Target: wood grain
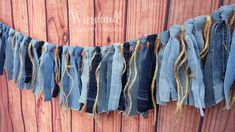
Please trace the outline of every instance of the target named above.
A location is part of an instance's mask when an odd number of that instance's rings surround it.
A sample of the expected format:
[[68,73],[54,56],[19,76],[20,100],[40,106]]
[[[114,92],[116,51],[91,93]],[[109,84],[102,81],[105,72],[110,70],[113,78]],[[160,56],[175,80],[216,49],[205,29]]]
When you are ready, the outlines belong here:
[[[53,43],[60,45],[69,45],[69,35],[68,16],[68,9],[67,0],[57,0],[59,1],[52,0],[48,0],[46,1],[46,5],[47,19],[46,17],[47,23],[47,41]],[[62,108],[58,106],[58,96],[55,100],[54,98],[52,102],[53,105],[51,114],[53,114],[52,117],[53,118],[51,123],[50,123],[53,127],[53,131],[63,131],[61,132],[67,131],[71,131],[72,127],[71,122],[71,110],[67,109],[66,111]],[[53,124],[55,121],[55,127]]]
[[[94,17],[94,4],[92,0],[83,1],[81,0],[73,1],[75,0],[68,0],[69,18],[69,28],[70,34],[69,32],[70,44],[72,46],[94,46],[94,26],[91,21],[88,21]],[[93,117],[92,117],[87,114],[83,112],[72,111],[72,131],[80,131],[89,132],[93,131],[94,127],[94,122]]]
[[[86,0],[25,0],[1,0],[0,5],[0,20],[13,27],[18,31],[37,39],[48,41],[59,45],[98,46],[102,46],[117,42],[123,42],[128,40],[137,39],[141,36],[160,32],[170,27],[174,24],[182,24],[188,19],[196,16],[209,14],[221,5],[234,4],[235,0],[144,0]],[[103,114],[100,121],[95,122],[93,118],[84,113],[69,110],[65,111],[58,106],[58,98],[53,99],[51,102],[44,102],[41,96],[37,101],[32,93],[33,92],[24,90],[20,92],[13,82],[6,80],[6,75],[0,77],[0,131],[54,131],[58,132],[77,131],[85,131],[89,132],[94,131],[126,131],[130,132],[155,131],[163,132],[168,131],[222,131],[231,132],[235,130],[234,124],[235,122],[235,108],[227,112],[222,110],[224,104],[222,103],[207,110],[204,118],[200,118],[198,111],[194,108],[185,106],[183,112],[175,115],[175,102],[169,103],[167,107],[160,106],[157,115],[158,120],[154,127],[153,120],[154,116],[152,110],[147,119],[139,116],[131,117],[127,117],[123,116],[118,112],[111,113],[108,118]],[[103,17],[108,21],[97,20]]]
[[[126,1],[124,0],[116,0],[112,1],[108,0],[96,0],[95,3],[95,21],[96,19],[95,23],[95,45],[98,46],[103,46],[108,45],[112,43],[119,42],[124,42],[125,38],[124,37],[125,31],[126,5]],[[101,115],[101,119],[96,121],[95,127],[95,131],[105,132],[114,131],[112,132],[117,132],[121,130],[121,113],[117,112],[112,112],[107,115],[108,114],[103,114]]]
[[[12,107],[9,106],[9,90],[7,82],[7,77],[5,73],[3,74],[5,75],[0,76],[0,111],[0,131],[13,131],[13,122],[11,116]],[[11,16],[12,11],[10,10],[12,10],[10,1],[6,0],[2,0],[0,4],[0,20],[6,24],[10,25],[8,26],[13,26],[12,15]]]

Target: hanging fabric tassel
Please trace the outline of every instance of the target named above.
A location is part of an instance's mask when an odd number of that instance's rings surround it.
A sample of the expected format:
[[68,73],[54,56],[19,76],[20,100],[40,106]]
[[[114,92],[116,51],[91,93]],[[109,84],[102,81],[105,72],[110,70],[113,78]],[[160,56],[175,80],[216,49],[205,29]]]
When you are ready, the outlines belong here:
[[[212,105],[216,103],[217,105],[224,97],[223,83],[226,67],[227,62],[230,46],[230,30],[229,26],[228,21],[233,11],[234,6],[226,6],[226,8],[222,7],[218,10],[212,13],[212,17],[214,21],[216,21],[213,25],[211,31],[210,41],[210,45],[208,53],[205,64],[204,73],[204,79],[205,85],[207,89],[205,99],[206,97],[206,102],[208,101],[209,103],[205,103],[208,107]],[[213,103],[209,102],[211,99],[216,101]],[[210,94],[213,93],[215,94]]]
[[55,63],[54,59],[53,50],[57,47],[53,44],[45,42],[43,46],[42,53],[41,57],[40,58],[39,72],[40,86],[40,92],[44,92],[44,100],[46,101],[50,101],[52,99],[52,95],[51,91],[54,86],[54,80],[52,79],[54,76],[54,67]]
[[33,91],[35,95],[36,96],[38,97],[40,93],[40,87],[39,72],[38,74],[39,70],[39,67],[40,63],[39,59],[41,56],[42,52],[42,48],[44,44],[44,42],[42,41],[38,41],[33,39],[31,42],[32,47],[32,51],[33,51],[30,56],[34,57],[33,58],[33,60],[31,57],[31,61],[33,65],[33,70],[32,77],[31,86],[33,89]]
[[176,83],[174,76],[174,64],[179,54],[180,48],[180,44],[178,39],[177,38],[178,35],[181,29],[181,26],[179,25],[175,25],[170,28],[170,37],[163,55],[163,59],[160,73],[159,86],[159,90],[160,100],[163,102],[169,102],[171,97],[173,101],[177,100],[177,96]]
[[159,34],[160,44],[161,42],[161,47],[158,54],[157,59],[158,57],[157,61],[158,59],[158,68],[156,80],[156,98],[157,104],[162,105],[166,105],[166,102],[162,102],[160,99],[159,87],[160,73],[162,65],[163,57],[166,47],[167,44],[169,40],[170,36],[168,29],[167,31],[162,32]]
[[177,93],[178,98],[177,103],[176,112],[178,112],[181,108],[181,101],[184,95],[183,90],[184,92],[181,80],[179,73],[181,67],[186,60],[185,57],[185,45],[184,40],[181,39],[184,37],[184,29],[185,28],[181,27],[181,31],[179,35],[180,35],[180,40],[183,40],[179,42],[181,42],[180,45],[181,46],[179,55],[176,60],[174,64],[174,74],[176,82],[176,86],[178,94]]
[[92,114],[94,113],[93,108],[95,101],[96,96],[100,96],[98,95],[97,94],[97,86],[96,75],[95,77],[96,70],[101,60],[101,51],[100,47],[96,46],[95,48],[95,52],[93,56],[89,65],[89,82],[87,95],[86,112]]
[[0,42],[0,75],[3,75],[4,70],[4,66],[6,57],[6,48],[7,40],[8,36],[9,28],[7,25],[3,24],[2,25],[1,23],[2,27]]
[[[229,54],[227,62],[225,75],[224,80],[224,93],[226,105],[226,109],[229,110],[230,108],[230,103],[234,102],[235,95],[232,95],[232,85],[235,79],[235,73],[234,69],[235,63],[234,64],[235,50],[235,46],[234,48],[235,42],[235,31],[233,25],[234,27],[235,11],[235,6],[230,7],[233,8],[233,13],[231,17],[230,16],[230,21],[229,26],[230,24],[230,30],[233,30],[232,34],[230,43],[231,43],[230,48]],[[226,12],[230,12],[229,7],[229,9],[225,8],[226,6],[223,8],[225,9],[221,9],[221,16],[223,20],[223,13]],[[228,18],[227,16],[225,20],[227,23]]]
[[23,89],[25,85],[24,86],[25,76],[25,57],[26,55],[28,42],[32,39],[26,36],[23,36],[23,38],[20,44],[18,55],[19,57],[19,75],[17,79],[17,83],[19,88],[21,89],[19,90],[23,90]]
[[23,39],[23,35],[21,33],[17,32],[16,33],[16,41],[14,49],[14,62],[13,71],[14,83],[17,84],[18,84],[17,81],[19,73],[20,63],[19,52],[20,44]]
[[12,46],[16,44],[14,44],[15,42],[15,36],[16,38],[15,34],[15,30],[11,28],[10,29],[8,35],[6,46],[6,62],[7,74],[7,78],[8,80],[12,80],[13,70],[14,50],[13,52],[14,48]]
[[143,37],[139,40],[143,41],[140,43],[142,44],[141,48],[139,52],[139,64],[138,72],[140,80],[139,83],[139,87],[137,97],[137,112],[138,112],[145,117],[147,117],[149,110],[153,108],[153,103],[151,97],[151,84],[153,76],[154,70],[156,63],[154,51],[154,43],[157,36],[155,33],[154,35]]
[[120,98],[118,110],[123,111],[125,111],[126,107],[125,109],[125,101],[126,99],[124,95],[125,95],[125,91],[124,93],[125,89],[124,91],[126,85],[128,81],[128,72],[130,59],[131,55],[130,46],[129,42],[125,42],[123,45],[123,56],[125,60],[124,61],[126,65],[126,67],[122,76],[122,92]]
[[89,69],[88,65],[90,64],[92,57],[95,51],[95,47],[88,47],[90,48],[85,48],[84,51],[85,54],[83,60],[83,65],[84,65],[82,69],[83,69],[82,72],[81,79],[82,83],[82,87],[81,96],[79,100],[79,102],[84,103],[82,104],[86,104],[87,98],[87,94],[89,82]]
[[56,83],[55,82],[55,86],[53,92],[52,97],[55,98],[59,95],[60,91],[61,87],[62,89],[61,79],[62,69],[61,65],[62,59],[63,46],[57,46],[57,48],[56,48],[54,53],[55,59],[55,74],[54,79]]
[[161,44],[160,41],[159,36],[158,36],[155,41],[154,44],[154,53],[156,58],[155,59],[156,64],[155,62],[155,68],[153,78],[151,84],[151,99],[153,104],[154,110],[154,120],[153,124],[155,124],[157,120],[157,103],[155,94],[156,92],[156,82],[158,70],[159,69],[158,62],[158,57],[159,49],[161,48]]
[[201,116],[204,116],[203,108],[205,107],[204,98],[205,92],[205,88],[203,80],[203,75],[202,73],[200,60],[199,53],[199,48],[196,39],[193,34],[193,20],[191,19],[187,20],[184,25],[185,31],[185,40],[187,44],[187,47],[188,61],[190,68],[191,74],[190,72],[191,87],[194,99],[194,103],[195,107],[199,108]]
[[122,74],[124,66],[124,63],[121,51],[121,45],[119,44],[114,44],[114,49],[115,51],[113,57],[112,67],[111,84],[110,94],[108,102],[108,111],[112,111],[117,109],[119,104],[120,97],[122,89]]

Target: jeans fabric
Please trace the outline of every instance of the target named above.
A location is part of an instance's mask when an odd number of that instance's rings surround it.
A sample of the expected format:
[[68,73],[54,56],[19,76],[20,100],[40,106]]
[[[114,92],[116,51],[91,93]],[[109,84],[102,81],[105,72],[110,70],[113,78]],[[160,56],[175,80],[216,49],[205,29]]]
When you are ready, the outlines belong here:
[[33,82],[31,82],[33,87],[33,89],[35,96],[38,96],[40,93],[40,85],[39,85],[40,83],[38,71],[39,71],[39,67],[40,63],[39,59],[41,56],[42,52],[42,48],[44,44],[44,42],[42,41],[38,41],[33,39],[32,42],[32,47],[33,53],[32,51],[33,56],[33,60],[35,65],[35,73],[33,73],[34,75],[32,76],[35,76],[35,81]]
[[[25,35],[20,45],[19,53],[20,59],[20,64],[19,75],[18,79],[19,83],[18,81],[19,85],[18,83],[20,89],[22,90],[23,89],[25,85],[25,81],[29,81],[25,79],[28,79],[26,75],[26,68],[28,72],[30,70],[32,70],[32,65],[28,57],[27,59],[26,56],[28,53],[28,46],[31,40],[31,38],[26,36]],[[30,84],[27,84],[26,88],[27,87],[28,90],[30,88]]]
[[161,68],[160,72],[159,87],[160,100],[164,102],[170,102],[170,96],[172,100],[176,100],[177,99],[176,82],[174,76],[174,64],[179,54],[180,46],[178,38],[177,40],[177,35],[179,34],[181,27],[182,26],[176,25],[175,25],[170,28],[170,37],[163,55],[163,59]]
[[16,35],[16,42],[14,48],[14,62],[13,73],[14,81],[17,85],[17,81],[19,73],[20,65],[19,50],[21,42],[23,39],[23,35],[21,33],[17,32]]
[[7,76],[8,80],[12,80],[13,70],[13,66],[14,60],[13,62],[14,58],[13,60],[14,56],[13,45],[15,37],[14,38],[15,32],[15,30],[11,28],[10,27],[7,40],[6,45],[6,60]]
[[96,70],[101,60],[101,51],[100,47],[96,46],[95,48],[95,52],[93,57],[90,63],[89,78],[89,82],[87,95],[86,112],[91,114],[92,112],[93,114],[93,108],[97,94],[97,88],[96,73],[95,75],[96,71]]
[[140,40],[142,40],[142,46],[140,50],[139,65],[138,73],[140,77],[140,79],[138,92],[137,99],[137,111],[143,115],[146,116],[149,110],[153,108],[152,100],[151,95],[151,84],[153,76],[155,69],[154,70],[155,66],[156,63],[153,62],[157,61],[153,58],[155,58],[154,51],[154,43],[156,38],[156,34],[155,36],[149,36],[146,38],[144,37]]
[[122,91],[120,97],[118,110],[123,111],[125,111],[125,101],[126,99],[124,95],[125,94],[124,92],[125,86],[128,80],[128,74],[129,64],[128,66],[130,59],[131,55],[130,50],[130,46],[129,42],[125,42],[123,45],[123,49],[124,51],[123,55],[125,59],[126,68],[122,76]]
[[[130,91],[130,95],[131,97],[128,96],[126,99],[126,112],[130,111],[129,115],[132,116],[137,114],[138,113],[137,110],[137,97],[139,86],[139,81],[138,72],[137,75],[135,73],[135,66],[134,62],[135,64],[134,60],[133,62],[134,56],[132,60],[130,60],[128,72],[128,76],[129,82],[125,85],[127,85],[127,90],[125,94],[126,96],[128,95],[128,91]],[[138,64],[138,60],[139,52],[135,50],[136,48],[136,43],[137,45],[136,41],[130,41],[129,44],[130,44],[131,56],[131,57],[136,53],[134,52],[138,52],[136,54],[136,67]],[[136,75],[136,77],[135,81],[133,80],[135,76]],[[131,90],[130,88],[131,82],[132,84]],[[129,103],[132,102],[132,105]]]
[[202,108],[206,107],[205,106],[204,100],[205,90],[205,86],[203,81],[203,77],[200,60],[198,44],[194,35],[193,34],[193,27],[194,29],[193,20],[191,19],[187,20],[184,25],[185,35],[185,40],[187,44],[187,48],[186,49],[188,57],[188,62],[190,69],[191,73],[190,77],[191,83],[191,89],[193,94],[194,100],[194,106],[200,109],[200,113],[203,117],[204,114]]
[[166,102],[160,100],[159,84],[160,76],[160,72],[162,68],[161,69],[162,65],[163,57],[167,43],[168,43],[170,36],[168,29],[167,31],[162,32],[159,34],[159,38],[161,43],[161,47],[158,54],[158,69],[156,81],[156,100],[157,104],[164,105],[166,105]]
[[[63,53],[63,60],[61,60],[65,63],[62,66],[62,78],[63,78],[62,82],[62,86],[63,90],[61,92],[61,96],[59,97],[63,98],[61,100],[63,103],[63,105],[66,105],[73,110],[77,110],[77,112],[80,108],[80,104],[79,102],[81,87],[80,73],[81,59],[81,54],[83,49],[79,47],[69,47],[67,48],[63,48],[65,49]],[[68,55],[69,57],[69,58],[67,57]]]
[[[204,81],[206,88],[205,94],[206,107],[209,107],[214,104],[218,104],[224,97],[224,93],[223,88],[224,78],[226,67],[229,52],[230,46],[230,30],[228,22],[228,20],[232,13],[233,9],[233,7],[229,7],[231,8],[222,8],[212,13],[212,19],[217,21],[212,25],[210,38],[210,45],[204,68]],[[215,102],[212,101],[214,100]]]
[[112,67],[111,84],[110,94],[108,102],[108,111],[112,111],[117,109],[119,104],[120,97],[122,89],[122,74],[124,65],[124,61],[123,56],[121,50],[121,45],[119,44],[115,44],[113,45],[115,50],[113,57]]
[[3,75],[4,67],[6,56],[6,47],[8,35],[9,29],[9,27],[4,24],[2,24],[1,38],[0,41],[0,75]]
[[40,59],[39,71],[40,87],[44,94],[45,100],[46,101],[50,101],[52,99],[52,95],[51,91],[55,84],[54,83],[54,79],[52,79],[54,76],[54,67],[55,63],[54,56],[53,52],[56,47],[55,45],[47,42],[45,42],[43,46],[42,53]]
[[[55,98],[59,95],[60,91],[60,87],[58,83],[56,83],[55,84],[55,88],[54,86],[52,97]],[[59,46],[57,47],[58,49],[58,57],[60,58],[58,58],[60,63],[61,61],[62,63],[62,58],[63,46]],[[62,66],[61,68],[60,64],[56,64],[59,69],[59,74],[61,75],[57,78],[60,79],[57,81],[61,81],[61,77],[62,71],[61,73],[62,69]],[[56,82],[55,77],[56,79],[55,75],[54,78],[55,82]]]
[[90,48],[86,48],[84,49],[85,55],[85,57],[83,59],[83,66],[81,78],[82,84],[82,88],[81,95],[79,101],[80,102],[84,104],[86,104],[87,100],[87,94],[89,83],[89,65],[91,61],[93,55],[95,51],[95,48],[93,47],[88,47]]
[[100,63],[99,69],[97,70],[99,73],[99,83],[97,82],[99,87],[98,100],[98,110],[97,108],[98,113],[107,112],[108,106],[108,102],[110,93],[111,85],[112,65],[113,56],[114,52],[114,48],[111,44],[111,46],[105,46],[101,48],[102,58],[101,62]]

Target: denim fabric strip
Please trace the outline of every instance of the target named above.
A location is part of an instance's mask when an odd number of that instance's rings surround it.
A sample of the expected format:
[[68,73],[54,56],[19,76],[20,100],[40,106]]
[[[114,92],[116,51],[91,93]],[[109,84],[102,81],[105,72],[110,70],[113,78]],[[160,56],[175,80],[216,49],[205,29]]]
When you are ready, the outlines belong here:
[[228,59],[226,70],[224,84],[224,91],[226,103],[226,109],[229,110],[230,108],[229,104],[230,102],[231,94],[230,96],[230,91],[235,79],[235,64],[234,60],[235,56],[235,27],[233,30],[232,38],[231,47]]
[[160,40],[161,44],[161,49],[159,50],[158,57],[158,69],[156,83],[156,98],[157,104],[163,105],[167,105],[165,104],[167,103],[160,100],[159,83],[160,77],[160,72],[162,68],[161,69],[162,65],[163,57],[166,46],[170,37],[169,31],[167,30],[168,31],[161,32],[159,35]]
[[193,33],[196,39],[198,47],[199,47],[199,51],[200,51],[202,50],[204,46],[203,31],[203,27],[206,21],[206,16],[197,16],[199,17],[195,17],[194,20],[193,24],[194,26],[194,33]]
[[[206,90],[206,98],[208,98],[212,92],[213,90],[215,103],[219,103],[224,97],[223,84],[227,61],[229,52],[230,42],[230,29],[228,24],[228,20],[231,14],[232,14],[233,8],[221,8],[221,9],[214,12],[213,11],[212,18],[217,21],[213,24],[211,31],[210,41],[210,45],[208,53],[205,64],[204,73],[205,78],[204,79],[205,84],[208,90]],[[208,101],[206,104],[208,107],[214,104],[212,101],[212,103]],[[205,99],[208,100],[213,100],[211,99]]]
[[124,51],[123,55],[124,55],[126,66],[126,70],[125,70],[123,75],[122,78],[122,91],[120,97],[118,110],[123,111],[125,111],[125,102],[124,89],[126,84],[128,80],[128,72],[129,66],[130,56],[131,58],[130,53],[130,46],[129,42],[125,42],[123,45]]
[[141,114],[145,116],[147,115],[149,110],[154,107],[153,106],[151,96],[151,84],[154,70],[153,67],[155,67],[155,64],[152,64],[155,62],[153,58],[155,58],[154,55],[154,46],[155,38],[151,39],[150,38],[151,42],[150,44],[149,39],[147,43],[147,38],[142,36],[141,41],[142,46],[140,50],[139,65],[138,73],[140,77],[139,87],[137,97],[137,111]]
[[98,66],[101,60],[101,51],[100,47],[96,46],[95,49],[95,53],[91,61],[90,65],[89,78],[89,82],[87,95],[86,112],[89,113],[93,113],[93,108],[96,96],[97,96],[97,84],[96,77],[95,73]]
[[18,75],[19,75],[20,63],[19,53],[20,43],[21,43],[23,39],[23,35],[21,33],[17,32],[16,35],[16,41],[14,49],[14,61],[13,72],[14,82],[17,83]]
[[[58,83],[55,83],[55,86],[53,92],[52,97],[55,98],[59,95],[60,91],[60,88]],[[58,47],[58,51],[59,61],[61,63],[62,62],[62,58],[63,46],[58,46],[57,49]],[[59,75],[60,74],[59,78],[58,78],[61,82],[61,76],[62,72],[61,74],[62,68],[61,66],[59,68],[60,68],[59,72],[60,71]],[[58,66],[59,65],[60,65],[59,63],[58,65],[57,63],[57,68]]]
[[174,76],[174,64],[179,54],[180,47],[179,42],[177,38],[177,36],[180,31],[181,26],[177,25],[175,25],[170,28],[170,37],[165,50],[164,52],[162,64],[160,72],[159,87],[160,100],[164,102],[169,102],[170,98],[170,95],[172,100],[176,100],[177,99],[176,82]]
[[0,75],[3,75],[4,67],[6,56],[6,48],[7,40],[8,36],[9,28],[7,25],[3,25],[2,30],[1,37],[0,52]]
[[194,99],[195,107],[199,108],[201,116],[204,116],[204,113],[202,109],[203,108],[205,107],[204,99],[205,91],[205,86],[203,81],[203,77],[200,60],[199,52],[197,42],[195,37],[193,34],[193,21],[194,20],[190,19],[186,21],[184,25],[185,31],[185,40],[187,44],[187,49],[186,49],[188,57],[188,61],[190,68],[191,72],[190,79],[192,80],[191,83],[191,87]]
[[13,47],[15,45],[13,45],[15,37],[14,34],[15,36],[15,30],[11,28],[10,29],[8,35],[6,46],[6,60],[7,76],[8,80],[11,80],[12,79],[13,71],[13,66],[14,60],[13,62],[14,58],[13,60],[14,56]]
[[[129,95],[127,99],[126,97],[126,112],[130,111],[129,115],[132,116],[132,115],[136,115],[137,113],[137,98],[138,90],[139,86],[138,88],[139,80],[137,76],[136,79],[134,83],[130,92],[132,99],[131,97],[132,105],[131,107],[130,104],[130,100]],[[128,92],[129,87],[133,80],[135,75],[134,64],[133,60],[129,60],[131,61],[133,61],[129,63],[128,76],[129,82],[125,85],[127,85],[127,89],[126,92]],[[136,45],[137,44],[136,41],[130,41],[129,43],[130,45],[131,57],[133,56],[135,51]],[[136,55],[136,62],[138,65],[137,61],[138,63],[138,52]],[[129,94],[125,93],[126,96]]]
[[54,86],[54,80],[52,79],[54,76],[54,67],[55,63],[54,60],[54,56],[53,52],[56,47],[54,44],[49,43],[45,42],[45,44],[43,46],[43,50],[42,54],[40,58],[39,75],[40,82],[40,86],[42,89],[44,93],[45,99],[45,101],[50,101],[52,99],[52,95],[51,91]]
[[33,57],[34,62],[35,66],[35,73],[33,73],[34,75],[32,76],[35,76],[35,81],[33,83],[35,84],[32,84],[34,88],[33,89],[35,96],[38,96],[40,92],[40,87],[39,83],[40,83],[38,71],[39,71],[39,63],[40,65],[39,58],[41,57],[42,49],[44,42],[42,41],[38,41],[33,39],[32,41]]
[[65,94],[68,96],[68,100],[69,108],[73,109],[78,111],[80,108],[80,104],[78,100],[79,100],[80,96],[81,83],[80,79],[80,75],[79,70],[80,72],[80,67],[81,53],[83,49],[80,47],[69,47],[68,50],[70,56],[69,65],[70,68],[69,69],[68,68],[70,77],[69,82],[69,89],[66,91],[69,93]]
[[[29,43],[31,40],[32,39],[27,36],[24,36],[24,37],[20,45],[19,53],[20,59],[20,70],[18,79],[19,83],[18,81],[19,85],[18,83],[20,89],[22,90],[24,87],[25,82],[26,78],[26,70],[25,72],[26,66],[25,68],[26,64],[25,66],[26,62],[26,55],[28,51],[28,47]],[[29,87],[26,88],[29,89]]]
[[108,111],[116,110],[118,107],[121,93],[122,89],[122,75],[124,64],[123,55],[122,57],[121,49],[121,45],[119,44],[115,44],[113,45],[115,50],[113,57],[112,70],[111,83],[110,96],[108,102],[109,100],[108,107]]
[[81,77],[82,85],[81,96],[79,100],[79,102],[83,103],[84,104],[86,103],[87,99],[87,94],[89,82],[89,65],[91,61],[93,55],[95,51],[95,48],[93,47],[88,47],[90,48],[86,48],[84,49],[85,55],[85,57],[83,59],[83,68]]
[[67,68],[66,65],[68,64],[70,59],[68,55],[67,59],[66,57],[68,50],[68,46],[63,46],[62,58],[61,65],[61,77],[62,87],[60,93],[59,102],[60,106],[62,106],[66,108],[67,108],[68,102],[67,93],[68,95],[69,83],[69,76],[67,70],[66,72]]
[[30,42],[30,41],[33,39],[29,38],[26,45],[27,45],[26,53],[25,60],[25,72],[26,78],[25,79],[25,83],[29,84],[30,83],[32,79],[32,75],[33,69],[32,63],[29,57],[28,47]]
[[[100,61],[100,66],[98,70],[99,74],[99,84],[96,85],[99,85],[98,102],[98,113],[107,112],[108,101],[110,93],[111,82],[111,74],[109,73],[112,73],[112,61],[114,52],[114,48],[111,44],[111,46],[105,46],[101,48],[102,58],[101,63]],[[109,81],[110,83],[108,83]]]

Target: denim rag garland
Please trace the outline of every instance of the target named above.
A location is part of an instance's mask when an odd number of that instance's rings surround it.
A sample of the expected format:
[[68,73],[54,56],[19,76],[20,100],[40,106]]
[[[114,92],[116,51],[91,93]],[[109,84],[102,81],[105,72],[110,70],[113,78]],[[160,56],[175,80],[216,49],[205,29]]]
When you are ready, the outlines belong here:
[[5,67],[7,74],[7,79],[15,82],[17,87],[21,90],[25,87],[29,90],[32,89],[34,93],[37,97],[43,93],[45,101],[49,101],[58,96],[60,106],[78,111],[85,111],[93,116],[105,112],[110,112],[116,110],[120,110],[126,115],[133,115],[140,114],[146,117],[150,109],[154,109],[154,113],[156,114],[157,105],[165,105],[171,101],[176,101],[176,111],[181,110],[183,105],[190,105],[194,106],[200,110],[200,116],[204,115],[204,109],[219,103],[224,99],[226,103],[226,109],[229,110],[235,101],[235,89],[231,87],[235,79],[234,61],[235,53],[235,31],[234,27],[235,15],[235,5],[227,5],[213,12],[210,16],[200,16],[188,20],[182,25],[173,25],[170,29],[159,34],[153,34],[139,39],[126,42],[122,44],[118,43],[108,46],[98,47],[60,46],[50,43],[33,39],[16,31],[3,23],[0,23],[0,75],[2,75]]

